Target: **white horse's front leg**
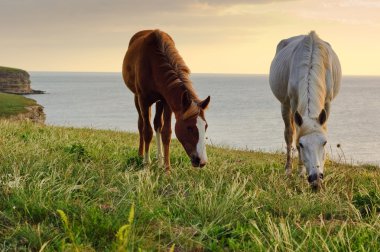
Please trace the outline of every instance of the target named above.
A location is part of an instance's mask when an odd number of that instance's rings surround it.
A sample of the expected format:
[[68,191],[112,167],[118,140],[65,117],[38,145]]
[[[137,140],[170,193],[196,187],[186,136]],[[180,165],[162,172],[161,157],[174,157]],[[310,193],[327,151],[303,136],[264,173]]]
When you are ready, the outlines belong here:
[[298,159],[299,157],[298,163],[299,175],[300,177],[304,177],[306,174],[306,169],[302,161],[301,152],[300,153],[300,148],[301,147],[297,146],[298,154]]
[[285,171],[286,175],[291,175],[292,171],[292,146],[290,145],[291,146],[287,146],[287,158],[285,167]]
[[284,135],[285,141],[287,146],[286,161],[285,169],[286,175],[290,175],[292,171],[292,149],[294,128],[293,123],[293,118],[291,117],[291,113],[289,107],[284,105],[282,105],[281,110],[285,126]]

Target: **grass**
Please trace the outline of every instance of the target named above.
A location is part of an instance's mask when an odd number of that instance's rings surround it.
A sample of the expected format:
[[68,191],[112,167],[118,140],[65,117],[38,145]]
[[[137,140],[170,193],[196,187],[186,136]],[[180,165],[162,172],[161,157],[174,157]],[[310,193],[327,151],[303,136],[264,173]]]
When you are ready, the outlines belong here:
[[25,71],[20,69],[7,67],[0,66],[0,73],[14,73],[21,72],[25,72]]
[[[137,153],[137,134],[109,131],[54,127],[4,121],[0,121],[0,250],[9,251],[236,251],[380,251],[380,170],[374,166],[353,166],[327,162],[324,191],[313,193],[304,179],[297,176],[285,179],[283,166],[285,155],[233,150],[212,147],[208,147],[209,163],[203,170],[191,168],[190,163],[181,146],[175,140],[171,147],[172,173],[168,175],[154,163],[149,167],[143,167]],[[151,155],[154,161],[155,148],[153,144]]]
[[22,113],[27,112],[26,108],[24,107],[37,105],[36,101],[32,99],[24,97],[19,95],[2,93],[0,91],[0,117],[2,118],[6,117],[5,118]]

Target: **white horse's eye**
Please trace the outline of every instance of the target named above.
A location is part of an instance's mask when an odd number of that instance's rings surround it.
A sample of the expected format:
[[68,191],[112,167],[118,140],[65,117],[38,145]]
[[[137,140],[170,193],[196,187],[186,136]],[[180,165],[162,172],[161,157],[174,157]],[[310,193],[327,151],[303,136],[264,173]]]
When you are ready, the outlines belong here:
[[326,140],[323,144],[324,147],[327,143],[327,142]]
[[299,145],[302,149],[303,148],[305,147],[301,144],[303,143],[299,143]]

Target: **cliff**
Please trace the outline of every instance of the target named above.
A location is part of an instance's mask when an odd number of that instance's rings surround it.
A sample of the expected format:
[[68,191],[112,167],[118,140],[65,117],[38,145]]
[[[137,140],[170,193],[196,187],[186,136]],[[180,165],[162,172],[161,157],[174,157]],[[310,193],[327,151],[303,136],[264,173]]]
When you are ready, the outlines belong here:
[[11,116],[7,119],[9,119],[13,121],[30,121],[36,123],[44,124],[45,122],[45,114],[42,106],[37,104],[37,105],[25,107],[26,112]]
[[3,67],[0,66],[0,92],[10,93],[15,94],[26,94],[43,93],[42,91],[36,90],[31,89],[31,83],[29,74],[25,71],[20,69],[13,68]]
[[0,93],[0,119],[3,118],[14,121],[30,121],[40,123],[44,123],[45,119],[45,115],[42,106],[38,104],[35,100],[19,95],[12,94]]

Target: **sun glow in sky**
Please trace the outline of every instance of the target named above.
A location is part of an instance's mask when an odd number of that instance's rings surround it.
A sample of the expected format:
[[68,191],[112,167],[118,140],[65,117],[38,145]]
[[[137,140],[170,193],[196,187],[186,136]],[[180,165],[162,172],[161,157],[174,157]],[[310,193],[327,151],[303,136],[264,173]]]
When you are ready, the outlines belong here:
[[278,42],[282,39],[316,30],[321,38],[329,42],[340,58],[344,75],[380,75],[380,0],[323,0],[319,1],[311,0],[276,1],[266,0],[148,0],[24,0],[0,0],[0,65],[21,68],[30,71],[105,71],[116,72],[121,71],[121,64],[131,36],[139,30],[158,28],[170,34],[176,43],[177,48],[187,64],[194,73],[238,73],[267,74]]

